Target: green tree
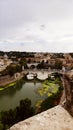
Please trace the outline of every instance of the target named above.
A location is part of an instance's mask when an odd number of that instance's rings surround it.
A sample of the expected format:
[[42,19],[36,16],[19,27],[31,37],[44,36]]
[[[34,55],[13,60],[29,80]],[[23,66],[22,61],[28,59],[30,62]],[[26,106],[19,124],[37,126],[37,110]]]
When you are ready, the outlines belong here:
[[3,124],[0,123],[0,130],[3,130],[4,127]]
[[37,69],[43,69],[45,65],[44,64],[44,59],[42,62],[37,65]]
[[8,111],[1,112],[1,125],[3,126],[0,126],[4,128],[2,129],[5,130],[14,124],[25,119],[34,115],[34,110],[32,106],[31,105],[31,100],[29,99],[25,99],[20,101],[20,105],[13,110],[11,109]]
[[25,69],[28,69],[27,63],[25,59],[21,59],[19,63],[22,68],[23,65]]
[[20,70],[22,70],[20,65],[11,65],[6,68],[6,73],[11,76],[13,76],[15,73],[20,72],[22,71]]
[[55,69],[62,69],[62,61],[58,60],[56,60],[55,63]]

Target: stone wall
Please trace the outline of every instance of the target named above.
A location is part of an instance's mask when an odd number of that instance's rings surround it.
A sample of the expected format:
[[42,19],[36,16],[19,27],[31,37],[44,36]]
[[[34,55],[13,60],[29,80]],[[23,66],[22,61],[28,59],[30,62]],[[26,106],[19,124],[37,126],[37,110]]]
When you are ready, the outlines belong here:
[[60,106],[57,106],[53,108],[41,113],[30,118],[24,121],[20,122],[17,124],[16,124],[9,129],[10,130],[73,130],[73,119],[65,109],[59,105]]
[[73,117],[73,75],[72,75],[68,73],[69,74],[65,74],[64,77],[64,81],[65,87],[64,85],[66,98],[66,103],[64,107],[68,110],[68,111]]

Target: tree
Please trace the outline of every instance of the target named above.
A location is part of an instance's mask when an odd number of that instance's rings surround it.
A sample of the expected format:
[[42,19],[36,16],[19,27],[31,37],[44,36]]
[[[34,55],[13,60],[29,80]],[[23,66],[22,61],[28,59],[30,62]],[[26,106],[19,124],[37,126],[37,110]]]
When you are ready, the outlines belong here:
[[37,65],[38,70],[39,69],[43,69],[44,67],[44,59],[42,62]]
[[34,110],[32,106],[31,105],[31,100],[29,99],[25,99],[20,101],[20,105],[13,110],[11,109],[8,111],[1,112],[1,125],[3,125],[3,130],[5,130],[14,124],[25,119],[34,115]]
[[0,130],[3,130],[4,127],[3,124],[0,124]]
[[62,69],[62,61],[61,61],[57,59],[55,62],[55,69]]
[[31,106],[31,100],[27,99],[23,100],[20,101],[20,104],[19,108],[20,106],[21,118],[22,120],[25,119],[34,114],[34,111],[32,107]]
[[26,60],[21,58],[20,62],[19,63],[22,68],[23,65],[25,69],[29,69],[28,68]]
[[31,59],[29,57],[28,62],[29,63],[31,63]]
[[7,65],[6,71],[5,69],[2,73],[5,75],[9,75],[12,76],[16,73],[18,72],[22,72],[20,71],[22,70],[20,65],[9,65],[8,67]]

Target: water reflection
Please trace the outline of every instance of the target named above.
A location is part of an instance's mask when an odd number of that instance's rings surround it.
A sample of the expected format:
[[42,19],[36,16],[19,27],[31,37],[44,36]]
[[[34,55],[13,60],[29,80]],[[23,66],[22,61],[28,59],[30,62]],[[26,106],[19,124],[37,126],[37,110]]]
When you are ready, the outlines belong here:
[[0,91],[0,111],[5,110],[9,110],[11,107],[12,109],[19,105],[19,101],[23,99],[28,98],[32,101],[32,105],[34,106],[38,100],[41,100],[39,99],[44,98],[42,97],[36,93],[35,94],[35,90],[39,87],[42,87],[42,83],[40,82],[34,81],[36,82],[30,82],[32,81],[26,82],[22,81],[18,81],[13,87],[10,87],[2,91]]
[[21,91],[19,90],[22,89],[22,85],[26,82],[21,81],[17,81],[15,85],[11,87],[9,87],[2,91],[0,91],[0,101],[3,96],[12,97],[16,94],[17,91]]

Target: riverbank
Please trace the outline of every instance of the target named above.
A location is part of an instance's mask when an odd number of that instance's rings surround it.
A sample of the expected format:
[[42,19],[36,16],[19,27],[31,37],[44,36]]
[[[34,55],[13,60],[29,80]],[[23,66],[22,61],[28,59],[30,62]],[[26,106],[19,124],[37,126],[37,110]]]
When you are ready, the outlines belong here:
[[43,81],[49,78],[47,77],[53,73],[51,70],[51,72],[45,71],[34,71],[30,70],[32,71],[24,71],[20,73],[16,73],[15,75],[10,77],[9,75],[4,76],[0,77],[0,91],[5,90],[3,89],[8,88],[5,86],[13,86],[11,84],[17,81],[18,80],[19,80],[24,77],[27,79],[29,80],[27,81],[32,80],[34,80],[36,78],[38,80]]
[[15,85],[17,83],[15,82],[19,80],[24,77],[22,76],[24,75],[21,75],[18,77],[17,78],[8,76],[9,77],[5,79],[5,76],[2,80],[1,82],[0,80],[0,91],[1,91],[7,88]]
[[0,91],[1,91],[9,87],[11,87],[15,85],[16,83],[16,81],[9,83],[1,87],[0,86]]
[[[47,78],[48,78],[48,73],[46,72],[42,72],[44,73],[37,71],[38,72],[33,72],[29,71],[31,72],[25,72],[18,74],[17,78],[16,76],[12,76],[12,77],[8,75],[0,77],[0,91],[4,90],[5,88],[13,86],[16,81],[19,80],[25,76],[28,80],[32,80],[36,78],[35,77],[39,80],[43,81],[44,80]],[[28,74],[28,75],[27,76],[27,74]],[[35,74],[36,74],[36,75],[35,76]]]

